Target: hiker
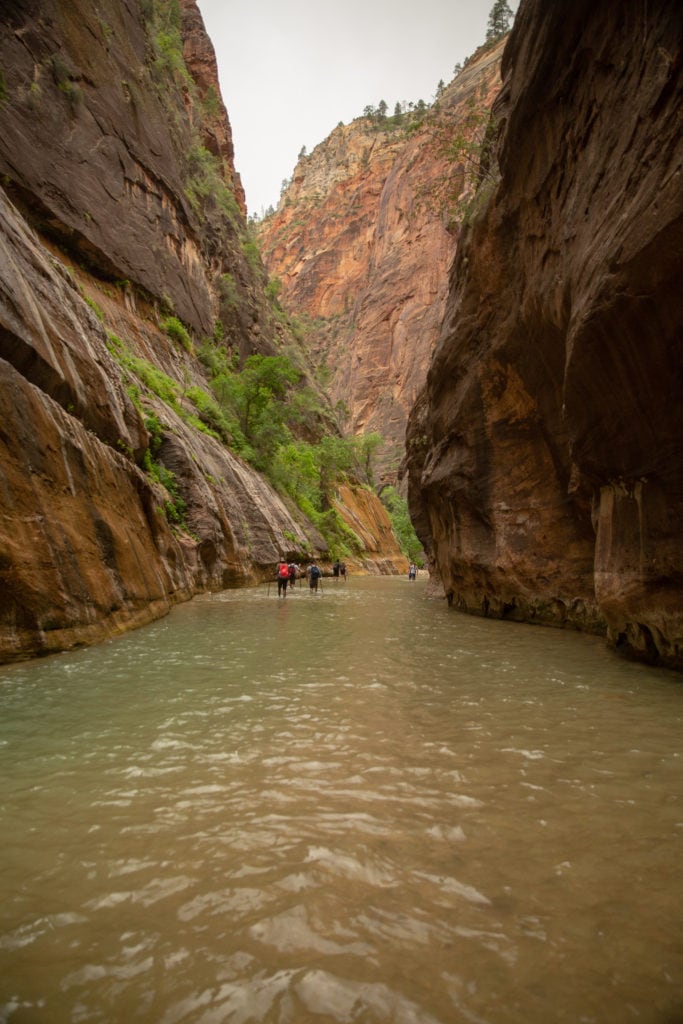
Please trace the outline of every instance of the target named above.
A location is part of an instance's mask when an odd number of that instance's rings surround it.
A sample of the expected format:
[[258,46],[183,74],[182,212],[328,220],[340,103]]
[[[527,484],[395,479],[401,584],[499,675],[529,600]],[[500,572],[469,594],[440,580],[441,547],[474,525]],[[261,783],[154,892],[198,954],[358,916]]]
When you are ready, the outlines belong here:
[[282,596],[286,598],[287,586],[289,579],[289,567],[286,561],[282,560],[278,565],[277,573],[278,597]]
[[289,573],[289,577],[290,589],[293,589],[299,574],[299,566],[295,563],[291,562],[288,567]]
[[410,563],[408,577],[409,581],[415,581],[417,572],[417,567],[415,563]]
[[341,561],[339,568],[340,575],[346,583],[347,570],[346,563]]
[[333,565],[332,569],[333,573],[333,577],[337,578],[339,577],[340,569],[340,564],[338,560],[336,560]]
[[309,578],[309,586],[311,592],[317,592],[318,588],[318,582],[322,574],[320,569],[314,562],[307,567],[307,574]]

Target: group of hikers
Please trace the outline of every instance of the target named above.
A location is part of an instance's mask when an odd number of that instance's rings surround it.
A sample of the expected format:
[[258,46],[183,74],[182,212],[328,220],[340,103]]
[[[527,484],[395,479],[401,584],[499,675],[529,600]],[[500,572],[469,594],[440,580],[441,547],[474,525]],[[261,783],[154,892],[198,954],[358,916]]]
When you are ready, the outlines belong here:
[[[303,571],[299,565],[293,562],[289,563],[283,559],[278,563],[276,572],[278,597],[286,597],[288,585],[292,588],[303,575],[308,579],[310,592],[318,592],[319,581],[322,591],[322,585],[321,581],[323,573],[319,566],[313,561]],[[341,577],[346,581],[347,568],[344,562],[335,561],[332,568],[332,575],[337,578]]]
[[[278,597],[286,597],[288,586],[292,588],[303,575],[308,579],[310,591],[317,592],[319,585],[322,592],[322,579],[323,573],[319,566],[313,561],[303,570],[296,562],[287,562],[284,558],[278,563],[276,571]],[[346,562],[336,560],[332,567],[332,576],[336,579],[342,578],[346,583],[347,573]],[[414,582],[418,573],[418,565],[411,561],[408,572],[408,579]]]

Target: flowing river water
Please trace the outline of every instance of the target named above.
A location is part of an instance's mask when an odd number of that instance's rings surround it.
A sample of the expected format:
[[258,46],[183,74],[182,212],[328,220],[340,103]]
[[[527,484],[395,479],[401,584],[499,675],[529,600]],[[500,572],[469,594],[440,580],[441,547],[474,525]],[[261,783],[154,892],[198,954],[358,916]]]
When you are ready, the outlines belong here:
[[279,600],[274,586],[207,596],[177,608],[166,619],[101,646],[0,669],[0,747],[2,830],[0,865],[0,1021],[20,1022],[150,1022],[166,1024],[389,1022],[393,1024],[672,1024],[683,1020],[682,750],[683,682],[677,675],[622,661],[595,637],[466,617],[425,596],[425,580],[352,577],[346,584],[327,579],[316,597],[303,588]]

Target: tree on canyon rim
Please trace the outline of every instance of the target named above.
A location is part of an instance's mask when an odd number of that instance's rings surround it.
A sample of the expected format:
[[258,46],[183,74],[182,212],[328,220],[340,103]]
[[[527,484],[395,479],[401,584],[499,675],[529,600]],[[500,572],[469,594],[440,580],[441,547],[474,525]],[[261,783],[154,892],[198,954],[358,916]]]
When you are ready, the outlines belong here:
[[489,14],[488,25],[486,36],[487,42],[495,42],[504,36],[509,29],[513,13],[506,0],[496,0]]

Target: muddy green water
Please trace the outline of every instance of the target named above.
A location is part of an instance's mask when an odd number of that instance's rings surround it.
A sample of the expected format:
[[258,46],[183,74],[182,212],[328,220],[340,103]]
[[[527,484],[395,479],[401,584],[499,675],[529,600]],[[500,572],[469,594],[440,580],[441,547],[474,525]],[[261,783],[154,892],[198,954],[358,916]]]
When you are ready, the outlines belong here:
[[683,1020],[682,757],[683,680],[622,661],[592,637],[465,617],[425,597],[424,580],[353,578],[346,585],[327,580],[317,598],[302,588],[281,601],[265,587],[197,599],[148,628],[96,648],[0,669],[0,745],[2,844],[0,859],[0,1020],[16,1022],[153,1022],[161,1024],[390,1022],[394,1024],[625,1024],[670,1024]]

